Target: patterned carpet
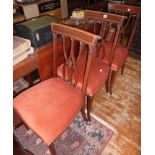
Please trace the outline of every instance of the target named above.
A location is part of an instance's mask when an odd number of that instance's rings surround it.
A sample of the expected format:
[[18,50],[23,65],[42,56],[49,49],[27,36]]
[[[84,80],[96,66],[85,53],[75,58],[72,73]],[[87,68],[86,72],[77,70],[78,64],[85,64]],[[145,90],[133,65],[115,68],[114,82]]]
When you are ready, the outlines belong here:
[[[75,119],[71,125],[69,127],[54,143],[55,147],[56,147],[56,151],[58,155],[100,155],[105,147],[107,145],[113,134],[113,131],[102,124],[95,119],[94,120],[93,118],[91,122],[84,122],[82,117],[80,113]],[[16,136],[19,141],[23,146],[25,149],[29,150],[35,154],[33,155],[51,155],[51,154],[46,145],[41,139],[32,132],[32,130],[27,130],[24,125],[22,125],[14,131],[15,136]]]

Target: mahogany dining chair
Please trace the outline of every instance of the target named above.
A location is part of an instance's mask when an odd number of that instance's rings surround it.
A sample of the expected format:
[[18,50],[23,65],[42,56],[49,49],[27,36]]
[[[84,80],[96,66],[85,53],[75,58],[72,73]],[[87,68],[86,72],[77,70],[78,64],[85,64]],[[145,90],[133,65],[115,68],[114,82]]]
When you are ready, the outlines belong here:
[[[84,27],[80,26],[86,31],[88,31],[92,33],[99,34],[100,34],[101,38],[101,40],[97,43],[96,47],[96,51],[93,56],[93,61],[91,65],[89,78],[88,79],[88,84],[86,92],[87,96],[86,105],[87,103],[87,120],[91,120],[90,112],[91,112],[92,107],[93,99],[96,93],[101,89],[104,84],[106,85],[106,89],[108,90],[109,79],[111,64],[113,61],[115,50],[117,43],[118,37],[120,33],[122,24],[125,18],[124,16],[120,16],[96,11],[89,10],[85,10],[85,22]],[[102,40],[102,44],[106,43],[106,40],[110,39],[110,37],[112,37],[113,42],[111,51],[104,56],[105,60],[104,62],[102,57],[101,59],[101,56],[104,52],[99,49],[101,49],[101,42]],[[83,51],[83,56],[81,60],[79,60],[78,67],[84,69],[84,63],[86,59],[84,57],[85,53]],[[58,67],[58,76],[62,77],[63,75],[62,74],[63,64]],[[78,87],[80,87],[81,88],[83,80],[78,81]],[[79,72],[78,71],[78,75],[81,80],[84,76]],[[111,35],[111,31],[116,33],[113,33],[113,36],[110,36]],[[87,47],[84,47],[84,50],[87,51]],[[66,76],[68,77],[69,75],[66,71]],[[106,28],[106,32],[105,33],[104,28]],[[103,53],[101,55],[100,51]]]
[[[102,41],[98,42],[96,52],[95,59],[96,61],[100,61],[104,64],[106,64],[108,65],[110,70],[108,71],[103,68],[104,74],[104,76],[103,77],[99,77],[103,80],[103,78],[106,86],[106,90],[108,93],[111,77],[111,73],[113,68],[115,68],[115,65],[119,63],[117,52],[119,51],[121,47],[120,47],[118,42],[120,34],[121,34],[121,29],[123,25],[124,21],[126,17],[109,13],[99,12],[100,11],[85,10],[85,30],[89,31],[95,34],[99,34],[101,36],[101,40]],[[88,96],[89,101],[90,100],[87,104],[88,116],[90,119],[90,112],[92,108],[92,96]],[[96,75],[95,73],[94,81],[99,80]],[[109,50],[106,50],[107,45],[110,46]],[[110,75],[109,76],[105,78],[105,75]],[[107,74],[106,73],[106,72],[110,72]],[[90,76],[91,78],[91,73]]]
[[[110,83],[109,90],[112,95],[112,89],[116,76],[116,74],[121,67],[121,74],[123,74],[125,63],[128,56],[129,50],[133,41],[137,26],[138,26],[139,21],[141,12],[141,8],[137,6],[128,5],[113,3],[108,3],[108,12],[113,13],[120,15],[123,15],[127,17],[123,25],[122,30],[122,37],[120,37],[121,41],[120,46],[121,44],[122,50],[119,50],[118,53],[116,52],[119,56],[120,58],[120,62],[115,69],[112,69],[111,81]],[[126,48],[126,50],[123,49]]]
[[[136,29],[139,20],[140,14],[140,7],[134,6],[130,6],[122,4],[110,3],[108,3],[108,8],[110,13],[114,15],[114,13],[119,15],[123,15],[124,17],[121,24],[120,30],[115,53],[112,61],[111,62],[112,64],[111,69],[111,73],[109,79],[109,83],[107,91],[111,93],[109,94],[112,94],[112,87],[113,87],[117,72],[121,69],[121,74],[123,74],[125,63],[128,56],[129,51]],[[100,34],[102,37],[103,41],[104,39],[104,45],[102,42],[102,46],[100,48],[100,55],[102,52],[102,56],[104,53],[103,61],[108,62],[108,60],[106,56],[111,51],[113,43],[114,40],[110,37],[113,37],[114,33],[112,31],[107,33],[108,38],[103,36],[102,35],[105,34],[100,32],[103,30],[105,31],[103,32],[107,32],[105,25],[107,24],[99,24],[101,25],[100,27],[98,23],[99,18],[97,17],[97,11],[85,10],[85,17],[86,23],[88,23],[89,19],[91,22],[91,24],[86,24],[86,28],[87,30],[96,34]],[[94,19],[92,18],[96,19],[94,21],[90,20],[90,19]],[[99,13],[98,11],[98,14],[102,14],[103,13]],[[116,17],[112,16],[115,18],[117,18],[117,16]],[[104,25],[104,28],[101,27]],[[92,27],[93,25],[93,29]],[[125,41],[126,39],[126,43]]]
[[[22,120],[26,125],[29,128],[35,133],[46,143],[50,150],[52,154],[56,154],[56,151],[53,142],[61,135],[74,119],[81,110],[83,116],[86,121],[84,110],[84,106],[89,74],[90,70],[92,61],[92,57],[96,47],[97,42],[100,38],[100,36],[75,28],[68,26],[60,24],[52,23],[51,27],[53,34],[53,71],[54,77],[46,80],[28,89],[17,96],[14,99],[13,107]],[[65,59],[69,53],[69,57],[65,61],[62,72],[63,75],[66,69],[69,73],[70,71],[70,76],[68,80],[65,79],[65,77],[63,78],[56,77],[56,57],[58,46],[60,40],[64,40],[64,38],[70,38],[70,48],[67,53],[64,52]],[[85,68],[77,68],[77,64],[78,60],[81,56],[82,50],[85,45],[89,48],[87,50]],[[79,69],[82,75],[83,73],[83,82],[80,90],[77,86],[79,80],[77,74]],[[75,49],[74,43],[79,41],[78,55],[74,53]],[[65,45],[65,42],[63,42],[63,49]],[[73,77],[77,80],[73,80],[72,78]]]

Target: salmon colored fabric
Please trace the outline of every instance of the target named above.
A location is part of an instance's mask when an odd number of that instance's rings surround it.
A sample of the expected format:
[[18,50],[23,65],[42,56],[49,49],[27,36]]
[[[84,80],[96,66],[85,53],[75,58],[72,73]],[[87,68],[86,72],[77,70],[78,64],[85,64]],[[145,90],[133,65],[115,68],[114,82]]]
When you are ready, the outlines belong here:
[[31,129],[43,139],[48,145],[52,143],[68,126],[73,120],[79,112],[83,104],[83,99],[79,90],[66,83],[66,82],[59,78],[51,78],[32,87],[15,97],[14,102],[14,108],[22,119],[28,126]]
[[[110,69],[109,65],[105,63],[101,60],[93,59],[91,64],[89,76],[88,74],[88,82],[87,91],[87,95],[92,96],[100,89],[101,89],[101,88],[107,79],[110,71]],[[77,87],[82,88],[84,72],[85,67],[86,57],[84,56],[83,55],[78,63],[77,67],[78,69],[78,78],[77,78],[78,80]],[[59,77],[63,77],[62,74],[62,72],[63,64],[59,66],[57,72]],[[69,74],[66,70],[66,76],[68,79],[68,74]],[[75,81],[74,75],[73,77],[73,81]]]
[[[128,56],[128,49],[124,47],[122,47],[122,46],[118,44],[116,48],[115,54],[113,60],[111,69],[115,71],[117,71],[121,66],[122,68],[122,66],[125,62]],[[102,46],[100,48],[100,54],[102,55],[103,59],[103,60],[105,63],[109,63],[109,56],[111,51],[112,45],[112,43],[106,42],[104,42]]]

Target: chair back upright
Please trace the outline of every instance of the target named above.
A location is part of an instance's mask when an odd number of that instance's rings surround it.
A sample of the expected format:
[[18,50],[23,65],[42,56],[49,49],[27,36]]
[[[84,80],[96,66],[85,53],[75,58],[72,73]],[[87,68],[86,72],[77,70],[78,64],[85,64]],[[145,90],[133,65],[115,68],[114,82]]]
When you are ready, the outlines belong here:
[[[63,79],[73,86],[74,87],[76,87],[78,82],[78,68],[78,63],[83,53],[85,53],[87,56],[86,60],[84,74],[83,79],[82,90],[81,88],[82,95],[84,95],[85,97],[86,92],[89,74],[89,72],[91,64],[92,56],[95,50],[97,42],[101,39],[101,37],[97,35],[69,26],[55,23],[54,22],[51,26],[51,27],[53,34],[53,76],[57,76],[57,66],[56,62],[57,56],[56,57],[58,45],[58,41],[62,41],[63,48],[64,60],[62,72]],[[70,43],[70,48],[68,49],[66,48],[68,43]],[[87,46],[88,48],[84,48]]]
[[132,41],[136,31],[137,26],[139,22],[141,12],[141,8],[137,6],[128,5],[113,3],[108,3],[108,12],[117,14],[126,16],[127,18],[123,26],[123,33],[125,33],[125,30],[128,34],[128,35],[126,43],[126,47],[129,49],[131,45]]
[[[93,29],[93,33],[97,33],[101,36],[102,40],[102,44],[104,45],[104,42],[111,42],[112,44],[111,53],[110,51],[109,58],[109,63],[111,66],[115,52],[116,47],[119,42],[119,37],[122,31],[121,30],[123,25],[126,18],[125,16],[102,12],[89,10],[85,10],[85,19],[86,25],[85,29],[87,30],[89,29],[88,27],[89,23],[93,23],[94,28]],[[98,31],[99,26],[97,25],[100,24],[100,28]]]

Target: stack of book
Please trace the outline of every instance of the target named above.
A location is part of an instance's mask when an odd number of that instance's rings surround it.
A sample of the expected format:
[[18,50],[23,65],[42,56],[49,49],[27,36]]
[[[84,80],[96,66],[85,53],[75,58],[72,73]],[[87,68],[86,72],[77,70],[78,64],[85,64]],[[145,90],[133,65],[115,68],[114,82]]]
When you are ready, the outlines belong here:
[[22,60],[26,59],[28,55],[33,53],[34,52],[34,48],[32,47],[31,46],[31,42],[30,40],[15,36],[13,36],[13,65],[15,65],[22,61]]

